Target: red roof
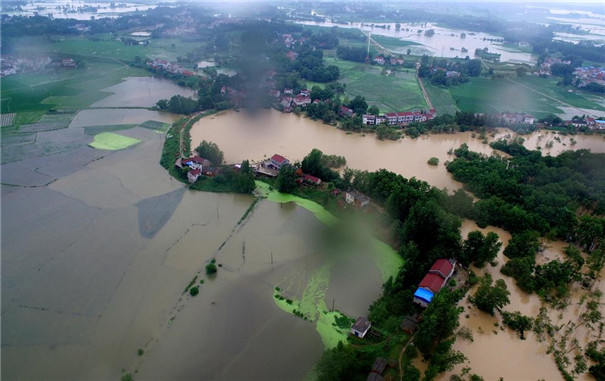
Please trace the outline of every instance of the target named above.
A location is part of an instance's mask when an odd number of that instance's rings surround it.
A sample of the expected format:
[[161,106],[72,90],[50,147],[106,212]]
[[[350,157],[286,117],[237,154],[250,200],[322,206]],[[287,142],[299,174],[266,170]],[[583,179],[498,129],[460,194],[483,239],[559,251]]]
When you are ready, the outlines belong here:
[[200,156],[197,155],[185,160],[186,162],[191,161],[196,163],[203,164],[203,163],[206,159],[200,157]]
[[315,183],[320,183],[321,181],[320,179],[314,176],[309,174],[305,174],[304,176],[304,180],[309,181]]
[[441,275],[445,278],[449,275],[453,268],[453,264],[448,261],[449,260],[443,259],[438,259],[434,264],[429,271],[429,272],[433,273],[437,273]]
[[276,154],[275,154],[271,157],[271,161],[272,160],[280,164],[281,164],[286,160],[283,156]]
[[201,174],[201,170],[199,169],[195,169],[188,172],[190,173],[188,174],[195,175],[193,176]]
[[436,293],[442,288],[445,283],[445,279],[440,276],[436,274],[430,273],[429,273],[425,275],[425,276],[422,280],[419,285],[419,287],[428,289]]
[[397,117],[397,113],[386,113],[385,116],[388,117]]

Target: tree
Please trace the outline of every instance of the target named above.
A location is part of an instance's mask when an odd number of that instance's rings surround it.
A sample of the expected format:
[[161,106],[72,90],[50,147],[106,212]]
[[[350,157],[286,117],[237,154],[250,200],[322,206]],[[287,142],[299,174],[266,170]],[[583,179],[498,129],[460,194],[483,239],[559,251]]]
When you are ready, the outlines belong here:
[[493,316],[494,314],[494,309],[500,310],[502,307],[510,302],[509,298],[510,294],[505,283],[502,279],[497,280],[494,286],[492,286],[492,278],[490,274],[486,274],[480,281],[480,284],[474,296],[469,296],[469,301],[475,305],[481,310],[488,313]]
[[527,69],[523,67],[519,67],[515,69],[517,76],[518,77],[522,77],[526,76],[527,72]]
[[368,107],[367,102],[366,102],[364,97],[358,95],[352,100],[350,102],[348,107],[354,110],[355,113],[359,115],[365,114]]
[[297,180],[296,170],[293,166],[289,165],[283,165],[280,169],[277,177],[276,182],[277,187],[280,192],[289,193],[297,187],[296,178]]
[[254,179],[254,175],[249,165],[249,160],[244,160],[241,165],[240,172],[236,180],[237,190],[241,193],[251,193],[256,187]]
[[211,162],[216,165],[221,165],[223,161],[223,153],[215,143],[203,140],[198,146],[195,150],[199,156],[207,159]]
[[533,319],[530,317],[522,315],[519,311],[512,312],[502,311],[503,323],[512,329],[518,331],[522,340],[524,340],[524,331],[530,330],[533,325]]
[[498,241],[498,235],[493,232],[489,232],[485,238],[480,231],[473,231],[468,234],[466,241],[464,241],[460,260],[462,264],[467,265],[473,263],[478,267],[483,267],[485,263],[493,260],[497,255],[502,243]]
[[409,55],[411,54],[411,50],[409,47],[406,51],[406,54]]
[[459,316],[463,309],[457,306],[457,302],[463,295],[458,291],[454,292],[447,288],[443,288],[440,292],[436,294],[431,303],[425,311],[422,322],[419,324],[417,333],[414,339],[414,344],[419,350],[428,355],[432,353],[437,343],[450,337],[459,325]]
[[376,105],[372,105],[367,109],[367,113],[373,115],[378,115],[380,111],[378,107]]

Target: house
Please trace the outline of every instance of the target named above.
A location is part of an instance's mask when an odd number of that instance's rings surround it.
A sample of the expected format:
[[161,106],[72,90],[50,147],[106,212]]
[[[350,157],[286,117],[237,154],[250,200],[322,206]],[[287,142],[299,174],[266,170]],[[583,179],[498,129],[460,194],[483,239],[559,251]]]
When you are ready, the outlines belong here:
[[455,269],[456,261],[452,259],[438,259],[433,265],[420,283],[418,288],[414,294],[414,298],[413,301],[423,307],[427,307],[432,301],[435,294],[439,292],[451,277],[453,274]]
[[374,115],[369,114],[365,114],[362,116],[362,120],[363,124],[368,125],[375,125],[376,123],[376,116]]
[[398,118],[397,113],[386,113],[385,115],[387,122],[388,125],[396,125],[397,123]]
[[387,120],[385,116],[376,116],[375,123],[376,125],[383,124],[387,122]]
[[219,174],[220,170],[218,167],[205,166],[202,171],[203,175],[213,177]]
[[311,92],[311,91],[307,89],[303,89],[300,91],[300,95],[307,97],[309,97]]
[[193,169],[189,171],[188,171],[187,175],[189,183],[193,183],[192,184],[196,182],[200,176],[202,172],[201,169]]
[[292,98],[288,96],[282,96],[280,104],[285,107],[283,108],[290,107],[292,102]]
[[293,89],[285,88],[283,92],[285,94],[293,95]]
[[364,338],[364,337],[367,333],[371,327],[371,324],[369,320],[363,317],[358,317],[356,321],[353,325],[351,329],[351,334],[359,338]]
[[304,182],[307,183],[315,185],[320,185],[321,183],[321,179],[312,175],[308,174],[304,174],[303,179]]
[[405,333],[410,334],[411,334],[416,330],[419,323],[418,315],[412,315],[410,316],[406,316],[402,322],[400,326],[400,327]]
[[343,117],[352,117],[353,115],[353,110],[347,107],[343,106],[341,106],[339,111],[339,115]]
[[210,161],[197,155],[190,158],[183,159],[184,164],[188,166],[193,169],[198,169],[202,170],[203,167],[211,165]]
[[301,95],[297,95],[293,100],[294,105],[299,106],[304,106],[311,103],[311,98],[307,96]]
[[270,159],[270,164],[272,165],[279,170],[283,165],[289,165],[290,161],[286,158],[280,155],[276,154],[274,154]]
[[601,130],[605,129],[605,120],[595,120],[595,123],[593,128],[596,129]]
[[385,380],[383,374],[390,364],[385,358],[379,357],[374,362],[371,370],[367,377],[366,381],[381,381]]
[[357,208],[362,208],[368,205],[370,201],[370,198],[356,191],[347,191],[345,195],[345,201],[350,204],[354,204]]
[[378,56],[373,59],[373,62],[379,64],[379,65],[383,65],[385,64],[385,60],[384,57],[380,56]]

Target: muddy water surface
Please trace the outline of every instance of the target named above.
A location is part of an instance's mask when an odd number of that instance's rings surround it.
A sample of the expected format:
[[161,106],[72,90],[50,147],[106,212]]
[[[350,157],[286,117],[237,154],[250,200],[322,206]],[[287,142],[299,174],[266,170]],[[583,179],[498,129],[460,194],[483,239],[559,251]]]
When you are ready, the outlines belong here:
[[94,104],[90,107],[149,107],[153,106],[161,99],[168,99],[175,95],[181,95],[187,97],[195,96],[195,92],[191,89],[179,86],[167,79],[151,77],[128,77],[122,82],[102,90],[112,94]]

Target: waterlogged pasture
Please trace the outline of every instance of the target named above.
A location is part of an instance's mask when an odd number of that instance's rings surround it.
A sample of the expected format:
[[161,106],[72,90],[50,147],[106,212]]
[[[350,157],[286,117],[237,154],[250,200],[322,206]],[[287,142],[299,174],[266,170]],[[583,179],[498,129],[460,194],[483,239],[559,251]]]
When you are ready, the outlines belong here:
[[377,105],[382,112],[398,112],[412,110],[428,109],[415,76],[415,69],[409,69],[401,68],[387,76],[380,66],[352,62],[328,57],[325,64],[333,64],[339,67],[343,81],[346,85],[345,93],[350,99],[358,95],[363,95],[369,105]]

